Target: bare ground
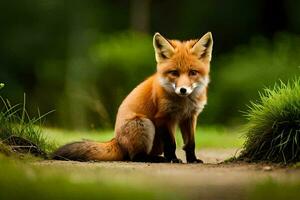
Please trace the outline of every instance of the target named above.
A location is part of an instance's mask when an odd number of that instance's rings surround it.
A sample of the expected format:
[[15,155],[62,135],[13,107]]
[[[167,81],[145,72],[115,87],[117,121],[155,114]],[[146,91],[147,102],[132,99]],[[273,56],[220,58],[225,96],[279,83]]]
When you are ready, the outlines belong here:
[[[166,164],[122,162],[90,162],[86,163],[82,162],[64,161],[43,161],[36,164],[39,166],[50,166],[56,168],[67,168],[73,176],[75,181],[90,181],[99,179],[102,181],[108,180],[118,182],[124,182],[133,186],[146,185],[147,188],[155,190],[156,189],[169,191],[186,199],[247,199],[249,194],[257,184],[270,179],[279,182],[287,182],[291,183],[300,180],[300,170],[289,167],[285,167],[277,165],[237,163],[231,164],[221,164],[219,163],[237,154],[238,149],[204,149],[197,152],[198,157],[204,161],[204,164]],[[177,153],[184,161],[184,155],[181,151]]]

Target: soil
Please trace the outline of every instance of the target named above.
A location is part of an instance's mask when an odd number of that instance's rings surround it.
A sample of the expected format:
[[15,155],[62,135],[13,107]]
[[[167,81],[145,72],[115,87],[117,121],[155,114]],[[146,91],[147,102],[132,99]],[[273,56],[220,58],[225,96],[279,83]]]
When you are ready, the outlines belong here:
[[[203,149],[196,153],[198,157],[204,161],[204,164],[189,164],[151,163],[117,162],[89,162],[57,161],[43,161],[38,163],[38,165],[47,166],[52,166],[61,168],[68,167],[68,169],[83,169],[95,172],[90,174],[86,173],[84,177],[87,179],[93,179],[100,177],[104,182],[106,178],[118,182],[123,181],[136,184],[147,184],[147,188],[158,188],[180,195],[185,199],[247,199],[252,190],[259,184],[268,180],[272,180],[282,182],[288,181],[290,183],[300,181],[300,170],[295,168],[280,165],[268,164],[231,163],[220,163],[223,161],[239,153],[237,149]],[[184,154],[180,150],[177,154],[184,161]],[[99,174],[95,177],[95,173]]]

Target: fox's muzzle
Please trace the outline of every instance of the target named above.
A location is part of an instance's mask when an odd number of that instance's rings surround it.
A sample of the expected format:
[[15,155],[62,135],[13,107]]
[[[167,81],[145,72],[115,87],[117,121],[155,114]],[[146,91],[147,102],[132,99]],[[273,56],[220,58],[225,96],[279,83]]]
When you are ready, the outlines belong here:
[[193,92],[193,89],[191,87],[185,86],[179,86],[181,87],[176,87],[175,89],[175,93],[180,96],[187,96]]

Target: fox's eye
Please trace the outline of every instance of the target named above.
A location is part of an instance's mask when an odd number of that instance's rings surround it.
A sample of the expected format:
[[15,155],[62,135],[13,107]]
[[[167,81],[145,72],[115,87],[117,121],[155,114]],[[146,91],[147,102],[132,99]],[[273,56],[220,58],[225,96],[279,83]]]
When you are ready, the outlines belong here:
[[198,73],[198,71],[194,70],[190,70],[189,72],[189,76],[196,76]]
[[170,75],[178,77],[176,76],[179,76],[179,72],[176,70],[172,70],[168,72]]

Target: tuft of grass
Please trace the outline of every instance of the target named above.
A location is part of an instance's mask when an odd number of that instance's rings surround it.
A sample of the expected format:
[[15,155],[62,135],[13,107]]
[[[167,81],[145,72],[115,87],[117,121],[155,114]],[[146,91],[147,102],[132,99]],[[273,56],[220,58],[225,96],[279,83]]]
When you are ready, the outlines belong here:
[[47,113],[44,115],[40,115],[36,118],[30,118],[25,108],[26,103],[24,94],[24,100],[23,104],[11,105],[9,101],[4,99],[0,96],[1,101],[2,99],[2,108],[0,112],[0,135],[1,151],[8,155],[9,149],[13,152],[23,153],[30,153],[34,155],[45,157],[48,153],[53,151],[56,145],[52,142],[47,139],[41,132],[41,120]]
[[245,141],[242,152],[239,158],[252,162],[261,161],[266,161],[282,163],[286,164],[300,161],[300,78],[297,78],[286,84],[282,82],[275,84],[274,89],[265,89],[260,95],[260,102],[252,102],[246,115],[248,119],[248,122],[245,128]]

